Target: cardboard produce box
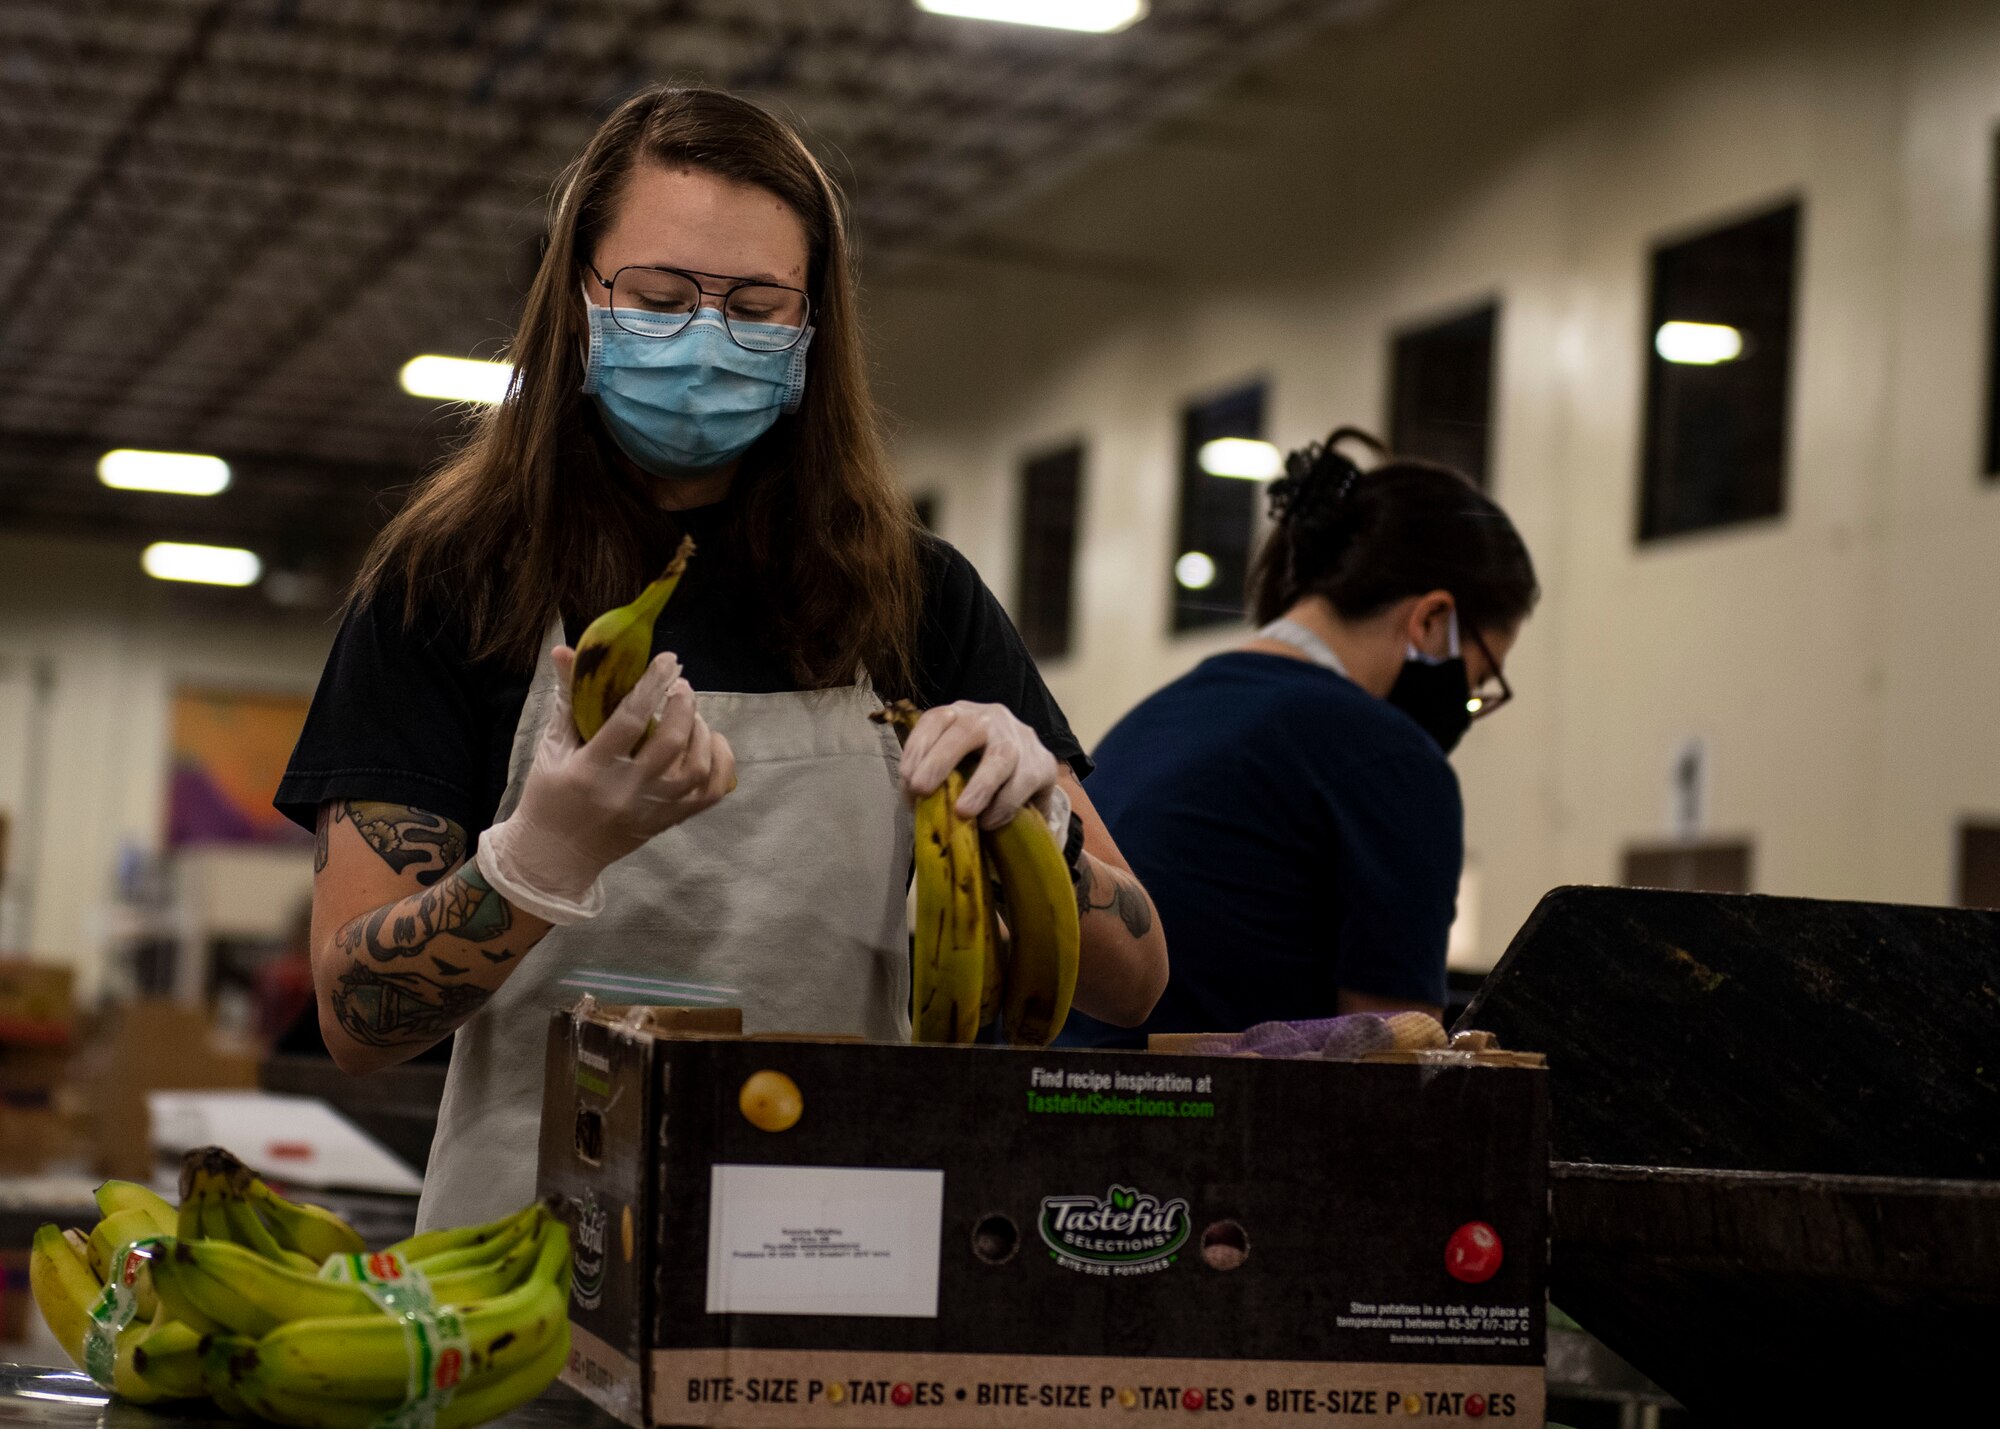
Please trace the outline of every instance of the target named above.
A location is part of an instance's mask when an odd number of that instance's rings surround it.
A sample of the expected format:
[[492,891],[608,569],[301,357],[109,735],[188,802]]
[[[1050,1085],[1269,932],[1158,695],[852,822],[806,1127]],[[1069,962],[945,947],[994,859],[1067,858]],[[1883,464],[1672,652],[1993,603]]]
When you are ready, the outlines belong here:
[[216,1034],[206,1012],[161,999],[141,999],[122,1006],[106,1026],[96,1060],[93,1097],[98,1170],[104,1175],[145,1181],[154,1173],[154,1158],[146,1096],[150,1091],[252,1089],[257,1085],[258,1060],[248,1049],[227,1045]]
[[1547,1151],[1546,1073],[1538,1068],[1331,1062],[651,1035],[604,1018],[558,1014],[551,1020],[540,1152],[540,1184],[565,1206],[576,1250],[570,1383],[631,1425],[792,1426],[1211,1425],[1395,1421],[1542,1423]]
[[27,1047],[62,1047],[72,1038],[75,1013],[73,992],[74,974],[70,968],[19,960],[0,960],[0,1044]]

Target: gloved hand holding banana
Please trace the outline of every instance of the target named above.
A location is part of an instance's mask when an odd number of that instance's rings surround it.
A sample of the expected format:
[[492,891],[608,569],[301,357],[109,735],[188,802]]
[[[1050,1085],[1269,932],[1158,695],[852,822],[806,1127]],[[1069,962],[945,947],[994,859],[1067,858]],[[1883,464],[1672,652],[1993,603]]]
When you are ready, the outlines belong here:
[[434,1429],[467,1429],[540,1395],[568,1358],[570,1249],[567,1230],[541,1201],[488,1225],[428,1232],[370,1255],[353,1229],[328,1210],[283,1199],[225,1150],[208,1148],[188,1154],[178,1209],[143,1185],[110,1180],[96,1192],[103,1218],[90,1235],[45,1224],[34,1237],[29,1281],[44,1319],[76,1363],[121,1398],[134,1403],[211,1398],[227,1413],[308,1429],[365,1429],[412,1422],[411,1406],[427,1412]]
[[902,700],[877,715],[904,735],[905,784],[915,793],[915,914],[911,1026],[916,1041],[969,1043],[997,1016],[1008,1042],[1039,1047],[1053,1040],[1067,1019],[1076,984],[1080,944],[1079,914],[1064,846],[1070,814],[1067,799],[1055,785],[1057,763],[1031,731],[999,706],[955,706],[923,715]]
[[735,787],[735,759],[726,739],[709,729],[673,654],[650,655],[654,626],[694,550],[685,539],[667,571],[633,602],[602,615],[586,629],[574,652],[561,646],[551,653],[556,675],[552,705],[517,806],[480,836],[475,862],[485,881],[517,908],[558,926],[583,921],[602,911],[604,897],[599,880],[604,870],[663,831],[711,807]]

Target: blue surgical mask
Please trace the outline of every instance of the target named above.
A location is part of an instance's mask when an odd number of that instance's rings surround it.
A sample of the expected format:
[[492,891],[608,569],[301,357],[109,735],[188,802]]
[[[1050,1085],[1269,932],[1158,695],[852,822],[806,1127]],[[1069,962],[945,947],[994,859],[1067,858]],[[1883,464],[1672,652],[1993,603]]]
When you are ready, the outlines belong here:
[[[813,333],[809,327],[794,347],[783,351],[751,351],[733,340],[718,309],[702,308],[680,333],[665,339],[636,335],[617,326],[608,307],[587,303],[589,346],[583,391],[593,396],[608,430],[623,452],[645,471],[663,477],[708,471],[740,456],[784,414],[796,412],[804,393],[806,352]],[[755,331],[789,331],[760,324]]]

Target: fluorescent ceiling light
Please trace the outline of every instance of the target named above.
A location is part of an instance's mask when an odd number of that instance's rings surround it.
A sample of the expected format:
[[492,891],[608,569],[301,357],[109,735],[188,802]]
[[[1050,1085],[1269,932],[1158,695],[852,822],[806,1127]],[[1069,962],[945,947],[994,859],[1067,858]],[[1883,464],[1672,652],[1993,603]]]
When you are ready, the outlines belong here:
[[1206,589],[1214,584],[1217,574],[1216,564],[1210,556],[1200,551],[1190,551],[1181,555],[1175,563],[1174,574],[1177,582],[1184,588],[1197,591]]
[[246,549],[158,541],[147,547],[142,555],[142,568],[155,579],[240,587],[256,584],[262,573],[262,563],[257,555]]
[[1109,33],[1123,30],[1147,15],[1147,0],[915,0],[920,10],[947,16],[1096,33]]
[[1667,362],[1690,365],[1714,365],[1734,360],[1741,356],[1744,348],[1743,335],[1737,328],[1723,324],[1671,321],[1661,325],[1656,334],[1654,346],[1658,355]]
[[400,381],[404,390],[414,396],[452,401],[464,401],[493,404],[504,400],[514,369],[510,363],[456,358],[437,355],[421,355],[410,360],[401,368]]
[[1263,481],[1277,477],[1283,470],[1283,456],[1275,445],[1267,441],[1229,437],[1207,441],[1197,451],[1197,463],[1204,472],[1215,476]]
[[228,463],[212,455],[125,449],[117,449],[104,453],[97,466],[99,481],[114,489],[200,496],[216,495],[228,487],[232,476]]

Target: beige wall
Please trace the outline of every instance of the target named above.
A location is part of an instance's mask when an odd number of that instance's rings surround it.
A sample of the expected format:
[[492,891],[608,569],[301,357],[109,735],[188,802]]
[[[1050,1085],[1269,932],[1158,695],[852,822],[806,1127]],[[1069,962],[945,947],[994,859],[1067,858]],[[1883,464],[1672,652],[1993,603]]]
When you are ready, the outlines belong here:
[[[2000,121],[2000,8],[1990,4],[1572,0],[1412,0],[1374,25],[1302,51],[978,240],[978,258],[931,263],[881,282],[875,295],[885,392],[902,419],[899,461],[913,488],[940,493],[943,529],[1010,600],[1021,454],[1078,435],[1088,442],[1076,655],[1046,672],[1087,743],[1146,693],[1235,637],[1166,635],[1179,411],[1187,399],[1260,373],[1270,379],[1269,436],[1292,445],[1346,421],[1381,424],[1389,330],[1492,294],[1501,297],[1495,491],[1525,531],[1549,593],[1509,667],[1521,698],[1456,757],[1467,794],[1469,856],[1483,883],[1473,947],[1489,961],[1548,886],[1614,878],[1624,846],[1668,834],[1668,765],[1685,739],[1709,750],[1709,830],[1754,839],[1756,886],[1774,892],[1943,902],[1961,815],[2000,809],[2000,673],[1990,615],[2000,591],[2000,489],[1979,479],[1995,128]],[[1805,200],[1787,515],[1781,521],[1635,547],[1649,248],[1791,194]]]
[[[163,843],[168,776],[169,702],[177,685],[198,684],[310,694],[331,641],[333,626],[318,618],[220,616],[203,592],[165,586],[140,574],[136,547],[0,535],[0,805],[13,824],[7,880],[0,887],[0,949],[74,965],[84,997],[94,997],[105,972],[104,957],[119,925],[113,883],[122,846],[158,853]],[[295,901],[297,889],[287,882],[281,896]]]

